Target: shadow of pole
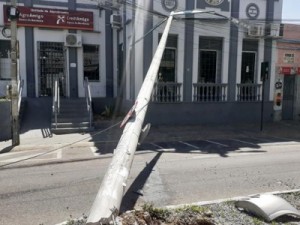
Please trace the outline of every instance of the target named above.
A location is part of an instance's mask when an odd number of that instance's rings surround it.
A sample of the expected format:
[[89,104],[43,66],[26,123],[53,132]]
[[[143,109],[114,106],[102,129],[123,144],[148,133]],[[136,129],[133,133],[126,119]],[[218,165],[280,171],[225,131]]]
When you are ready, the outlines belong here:
[[156,155],[145,167],[136,178],[127,191],[122,200],[122,203],[120,208],[120,212],[122,212],[133,209],[140,195],[141,194],[137,193],[138,190],[142,190],[154,167],[157,163],[163,152],[158,152]]

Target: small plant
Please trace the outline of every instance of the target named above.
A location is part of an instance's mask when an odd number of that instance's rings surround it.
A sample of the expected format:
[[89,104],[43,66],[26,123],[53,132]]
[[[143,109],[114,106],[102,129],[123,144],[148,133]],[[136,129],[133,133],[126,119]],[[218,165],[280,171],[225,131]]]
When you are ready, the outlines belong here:
[[256,225],[262,225],[263,223],[261,220],[255,217],[253,217],[253,224]]
[[144,204],[143,206],[143,210],[148,212],[152,218],[153,217],[159,219],[165,220],[171,213],[168,209],[156,208],[152,206],[154,205],[150,204]]
[[101,116],[105,117],[106,118],[111,118],[113,115],[114,110],[112,106],[105,106],[105,108],[103,112],[102,111]]
[[206,208],[201,206],[195,205],[188,205],[186,206],[185,206],[181,208],[177,208],[175,211],[176,213],[183,212],[188,212],[202,214],[200,213],[204,213],[208,210]]

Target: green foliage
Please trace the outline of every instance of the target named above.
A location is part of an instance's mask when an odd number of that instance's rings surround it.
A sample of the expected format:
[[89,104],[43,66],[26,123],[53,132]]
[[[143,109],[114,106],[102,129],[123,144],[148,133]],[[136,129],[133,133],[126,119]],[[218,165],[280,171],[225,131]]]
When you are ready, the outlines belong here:
[[201,214],[207,211],[207,208],[203,207],[204,206],[192,205],[187,205],[181,208],[178,208],[174,211],[178,213],[183,212],[188,212],[192,213]]
[[263,223],[261,220],[255,217],[253,217],[253,224],[256,225],[262,225]]
[[171,214],[170,210],[166,209],[152,207],[154,206],[151,204],[147,204],[147,203],[143,205],[143,210],[148,212],[149,213],[151,217],[164,220]]
[[101,116],[105,117],[106,118],[112,118],[114,111],[114,110],[113,106],[105,106],[105,108],[103,112],[102,111]]

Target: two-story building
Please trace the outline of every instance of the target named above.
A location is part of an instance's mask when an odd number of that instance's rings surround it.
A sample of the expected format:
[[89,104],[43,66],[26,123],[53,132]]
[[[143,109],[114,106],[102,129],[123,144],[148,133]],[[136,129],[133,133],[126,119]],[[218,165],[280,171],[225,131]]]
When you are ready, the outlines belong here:
[[[123,71],[121,65],[127,65],[125,79],[123,83],[126,87],[123,95],[126,101],[132,104],[140,88],[164,29],[160,22],[173,11],[199,10],[218,13],[220,16],[204,13],[184,16],[175,20],[172,24],[165,50],[158,74],[151,106],[149,107],[148,120],[158,124],[167,123],[187,124],[210,123],[259,122],[261,114],[261,102],[264,98],[264,119],[270,121],[274,118],[273,104],[277,55],[276,42],[280,35],[280,29],[282,1],[256,1],[222,0],[218,1],[198,0],[185,1],[169,0],[159,1],[133,1],[134,8],[130,3],[121,6],[119,10],[113,13],[121,15],[124,24],[123,29],[114,31],[117,37],[119,45],[114,47],[120,60],[115,62],[119,72]],[[269,62],[269,75],[262,87],[261,70],[261,62]]]
[[[29,99],[38,98],[42,100],[53,95],[53,82],[58,77],[62,96],[68,98],[84,97],[83,81],[85,77],[89,78],[95,109],[101,109],[97,105],[109,104],[114,105],[122,101],[121,109],[124,113],[134,102],[157,47],[165,25],[162,21],[173,11],[198,10],[217,13],[222,16],[206,13],[184,16],[173,21],[164,53],[146,120],[156,124],[182,124],[252,122],[259,122],[262,97],[265,102],[264,120],[274,120],[274,95],[276,79],[277,41],[281,19],[282,0],[195,0],[181,1],[177,0],[117,1],[66,0],[62,1],[30,0],[20,0],[18,4],[19,15],[18,24],[19,72],[20,79],[24,80],[24,89],[23,96]],[[0,35],[0,94],[4,94],[6,86],[10,79],[10,68],[7,64],[10,56],[9,20],[7,16],[7,1],[0,0],[0,10],[4,10],[0,20],[0,27],[2,31]],[[261,62],[269,62],[269,76],[264,85],[264,96],[262,96]]]

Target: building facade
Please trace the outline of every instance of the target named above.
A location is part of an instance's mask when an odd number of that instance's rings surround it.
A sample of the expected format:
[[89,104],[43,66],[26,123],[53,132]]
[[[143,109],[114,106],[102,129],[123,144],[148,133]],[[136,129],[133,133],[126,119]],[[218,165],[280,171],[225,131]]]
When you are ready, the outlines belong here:
[[[22,1],[18,1],[18,7],[19,13],[18,26],[19,70],[20,79],[25,81],[23,97],[37,98],[48,96],[52,96],[52,89],[54,78],[59,77],[63,97],[83,97],[83,81],[84,77],[88,77],[91,82],[94,97],[104,97],[112,95],[110,92],[110,78],[106,75],[111,73],[112,67],[110,57],[112,51],[111,34],[111,30],[110,26],[106,26],[110,20],[109,13],[96,2],[87,0],[79,1],[74,0],[68,1],[36,1],[26,0]],[[5,85],[9,82],[10,76],[9,66],[4,66],[9,60],[10,38],[5,36],[5,31],[0,35],[1,57],[2,64],[1,69],[0,82],[2,93]],[[0,26],[5,27],[9,22],[6,16],[7,12],[7,1],[0,1],[0,7],[3,14],[0,19]]]
[[293,24],[284,24],[283,38],[278,40],[277,45],[278,52],[277,69],[278,73],[276,78],[274,99],[275,101],[274,107],[276,120],[299,120],[300,118],[300,55],[300,26]]
[[[274,98],[277,54],[276,43],[281,34],[280,24],[281,20],[282,1],[240,1],[236,0],[213,1],[203,0],[181,1],[163,1],[133,1],[131,5],[123,5],[117,13],[123,13],[123,19],[126,29],[122,29],[118,36],[120,45],[126,44],[125,53],[121,52],[127,59],[126,65],[130,65],[125,77],[126,92],[124,94],[126,100],[132,104],[138,92],[163,32],[165,26],[159,26],[160,22],[173,11],[197,10],[212,11],[223,16],[215,16],[205,13],[178,18],[173,22],[159,71],[151,105],[148,115],[148,120],[158,124],[169,123],[185,124],[214,123],[259,122],[261,115],[261,102],[264,98],[264,119],[270,121],[274,119]],[[262,86],[261,71],[261,62],[269,62],[269,75]],[[131,7],[132,4],[139,6],[140,10]]]
[[[85,77],[89,78],[93,98],[96,105],[104,101],[112,105],[122,102],[121,110],[125,112],[134,103],[157,47],[165,25],[162,21],[169,16],[171,11],[199,10],[214,12],[221,15],[213,15],[206,13],[184,16],[173,21],[158,74],[146,120],[155,124],[182,124],[215,123],[260,122],[261,102],[264,98],[264,119],[269,122],[275,118],[274,97],[276,80],[280,71],[276,71],[277,53],[276,43],[280,34],[282,0],[218,0],[214,1],[204,0],[190,0],[186,1],[168,0],[143,1],[139,0],[123,1],[100,1],[78,0],[52,1],[25,0],[19,1],[20,11],[25,18],[23,22],[19,21],[18,33],[19,47],[19,67],[20,79],[25,80],[24,97],[37,98],[52,96],[53,79],[59,78],[63,96],[70,98],[84,97],[83,81]],[[1,34],[0,39],[1,52],[0,77],[1,92],[9,81],[9,68],[3,65],[9,60],[8,38]],[[269,62],[269,75],[262,86],[261,73],[261,62]],[[0,26],[4,27],[7,22],[5,16],[0,21]],[[6,1],[0,1],[0,8],[5,8]],[[50,23],[52,16],[56,16],[54,22]]]

